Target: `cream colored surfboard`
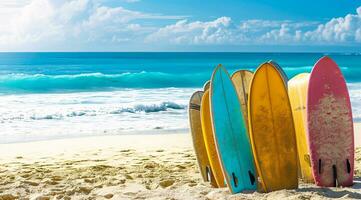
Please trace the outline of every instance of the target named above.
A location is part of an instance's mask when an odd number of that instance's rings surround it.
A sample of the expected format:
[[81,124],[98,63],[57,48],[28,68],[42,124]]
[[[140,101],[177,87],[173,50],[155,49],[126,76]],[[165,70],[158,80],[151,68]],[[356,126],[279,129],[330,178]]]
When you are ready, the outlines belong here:
[[242,112],[246,123],[248,126],[248,110],[247,106],[249,91],[251,81],[254,73],[248,70],[238,70],[232,74],[231,79],[234,85],[238,95],[241,104]]

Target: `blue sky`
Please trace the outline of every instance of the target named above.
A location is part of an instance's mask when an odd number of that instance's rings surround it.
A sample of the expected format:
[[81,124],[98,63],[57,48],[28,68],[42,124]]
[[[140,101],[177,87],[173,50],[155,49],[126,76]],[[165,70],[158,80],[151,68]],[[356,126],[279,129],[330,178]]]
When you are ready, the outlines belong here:
[[275,1],[257,0],[225,0],[221,1],[209,0],[174,0],[170,1],[162,0],[1,0],[0,5],[0,51],[304,51],[346,51],[361,52],[361,1],[356,0],[344,1],[337,0],[299,1],[279,0]]

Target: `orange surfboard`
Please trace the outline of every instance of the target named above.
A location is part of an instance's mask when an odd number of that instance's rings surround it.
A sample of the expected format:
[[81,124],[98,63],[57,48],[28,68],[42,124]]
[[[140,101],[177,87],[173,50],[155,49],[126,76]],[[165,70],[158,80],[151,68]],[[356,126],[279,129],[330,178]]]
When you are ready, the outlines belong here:
[[208,157],[213,175],[218,186],[219,187],[225,187],[225,178],[223,174],[216,147],[215,142],[214,133],[213,133],[211,117],[209,101],[209,90],[207,90],[204,94],[202,99],[201,114],[201,119],[202,129],[205,146],[207,151]]

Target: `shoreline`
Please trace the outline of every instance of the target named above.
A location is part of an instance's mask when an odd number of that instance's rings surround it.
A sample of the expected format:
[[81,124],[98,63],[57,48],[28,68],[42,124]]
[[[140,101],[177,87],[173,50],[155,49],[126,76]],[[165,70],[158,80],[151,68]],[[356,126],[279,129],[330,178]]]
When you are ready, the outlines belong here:
[[[75,140],[79,141],[84,140],[90,140],[90,142],[93,138],[95,140],[104,138],[109,137],[109,138],[113,137],[115,141],[115,139],[123,137],[127,137],[130,136],[130,140],[133,137],[150,136],[163,135],[174,135],[181,134],[179,135],[189,134],[189,138],[190,136],[190,130],[184,129],[173,129],[169,130],[165,129],[152,129],[154,130],[140,131],[129,131],[124,133],[118,134],[114,134],[102,135],[102,134],[78,136],[62,138],[47,138],[36,140],[31,140],[19,141],[4,143],[0,143],[0,153],[6,153],[1,150],[3,150],[3,146],[23,145],[35,143],[50,143],[58,141],[58,142],[63,141],[70,141]],[[355,147],[361,147],[361,122],[354,122],[354,135]]]
[[188,132],[176,133],[169,132],[165,134],[156,133],[152,134],[133,134],[112,135],[81,137],[47,140],[24,142],[14,143],[0,144],[0,156],[1,154],[0,162],[5,159],[13,158],[18,156],[32,158],[38,158],[42,156],[54,156],[58,154],[75,154],[82,152],[90,151],[94,149],[112,149],[116,148],[125,149],[135,149],[144,151],[165,148],[193,148],[190,133],[188,136]]
[[143,130],[139,130],[135,131],[133,130],[117,133],[115,132],[117,131],[107,131],[107,134],[102,133],[96,134],[88,134],[72,136],[60,137],[42,137],[32,138],[30,139],[28,138],[21,141],[15,140],[11,140],[8,142],[4,142],[0,141],[0,145],[17,144],[21,144],[39,142],[48,142],[60,140],[65,140],[82,139],[87,138],[108,137],[124,136],[135,135],[158,135],[179,134],[185,134],[189,133],[190,130],[186,128],[174,129],[163,129],[159,128],[161,129]]

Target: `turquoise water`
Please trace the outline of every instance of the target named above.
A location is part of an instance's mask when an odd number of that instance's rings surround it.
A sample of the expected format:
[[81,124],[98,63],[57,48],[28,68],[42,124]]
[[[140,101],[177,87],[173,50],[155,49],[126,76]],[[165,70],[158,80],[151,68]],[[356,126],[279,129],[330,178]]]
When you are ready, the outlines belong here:
[[0,126],[2,130],[0,134],[0,143],[19,142],[24,141],[88,136],[93,135],[107,135],[137,133],[158,133],[164,131],[188,131],[188,122],[187,109],[189,98],[193,92],[201,88],[205,81],[209,79],[215,66],[219,64],[223,65],[231,72],[240,69],[246,69],[253,70],[263,62],[271,60],[276,61],[285,71],[289,79],[300,72],[309,72],[316,61],[324,55],[328,55],[338,63],[346,78],[350,92],[354,121],[361,121],[361,54],[286,53],[0,53]]
[[[0,93],[30,93],[34,92],[38,93],[70,91],[91,91],[124,88],[155,88],[178,87],[201,87],[204,82],[208,80],[213,69],[218,64],[223,64],[230,72],[242,68],[254,70],[261,63],[269,60],[273,60],[279,63],[290,77],[302,72],[308,72],[316,61],[325,54],[315,53],[0,53]],[[348,82],[361,82],[361,54],[331,54],[330,56],[339,64]]]

